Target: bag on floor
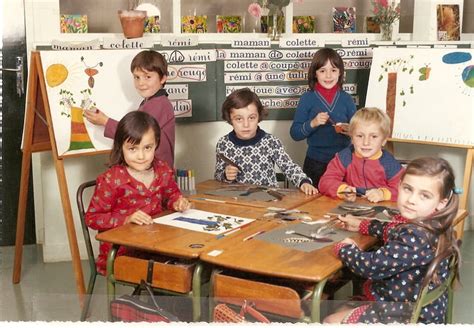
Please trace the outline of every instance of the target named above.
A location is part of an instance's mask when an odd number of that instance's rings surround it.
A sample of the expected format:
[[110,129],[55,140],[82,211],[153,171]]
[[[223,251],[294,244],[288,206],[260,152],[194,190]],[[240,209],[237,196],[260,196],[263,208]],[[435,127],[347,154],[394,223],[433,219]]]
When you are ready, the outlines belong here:
[[[177,317],[160,307],[149,284],[142,279],[140,285],[136,287],[132,294],[133,295],[124,295],[112,301],[110,305],[112,318],[113,321],[134,322],[165,322],[180,321]],[[146,301],[142,300],[140,296],[146,297]]]
[[225,304],[223,303],[219,304],[214,308],[213,315],[213,322],[239,323],[246,322],[250,322],[245,317],[246,313],[250,316],[257,322],[266,323],[271,323],[262,313],[255,309],[254,305],[250,304],[246,301],[244,301],[239,314]]

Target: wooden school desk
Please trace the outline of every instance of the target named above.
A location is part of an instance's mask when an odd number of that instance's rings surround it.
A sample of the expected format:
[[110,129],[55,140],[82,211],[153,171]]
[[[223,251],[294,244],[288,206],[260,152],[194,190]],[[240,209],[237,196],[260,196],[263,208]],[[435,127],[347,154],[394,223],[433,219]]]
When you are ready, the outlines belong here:
[[227,187],[230,188],[233,186],[238,187],[245,186],[252,187],[252,185],[234,184],[226,183],[215,180],[208,180],[200,183],[196,187],[198,193],[188,197],[192,199],[203,202],[212,202],[213,199],[216,204],[219,203],[224,204],[221,202],[232,204],[248,206],[261,208],[276,207],[291,209],[311,201],[319,197],[321,195],[308,196],[306,195],[298,189],[294,189],[290,192],[287,192],[282,200],[272,201],[266,201],[248,200],[240,198],[236,199],[230,197],[211,195],[206,194],[206,191],[214,190]]
[[[128,224],[97,234],[96,240],[113,244],[113,248],[108,255],[107,266],[107,291],[109,304],[115,296],[115,279],[114,272],[118,270],[119,263],[114,267],[118,246],[125,246],[162,255],[189,260],[197,260],[192,275],[191,295],[193,304],[193,320],[197,321],[201,319],[200,301],[201,293],[201,283],[203,266],[198,260],[201,253],[215,247],[221,242],[232,236],[243,232],[251,234],[259,230],[259,226],[265,222],[257,220],[239,230],[227,235],[218,237],[212,234],[179,228],[161,224],[143,225]],[[201,210],[254,219],[264,216],[265,210],[257,208],[226,204],[207,203],[199,202],[194,207]],[[159,281],[159,288],[165,291],[170,290],[177,291],[176,286],[180,273],[172,270],[171,265],[163,266],[165,278],[157,277]],[[132,270],[128,270],[125,281],[130,281],[130,275],[135,280],[145,279],[147,271],[139,273],[133,265],[124,262],[122,268],[128,264],[128,267],[132,266]],[[123,256],[116,258],[123,262],[128,257]],[[182,270],[181,275],[186,274]],[[170,213],[164,212],[163,215]]]
[[[322,218],[327,213],[332,211],[336,208],[342,203],[342,200],[336,199],[331,198],[326,196],[322,196],[316,200],[318,201],[309,202],[302,205],[298,207],[299,210],[304,211],[310,213],[313,219],[318,218]],[[389,201],[385,201],[376,203],[371,203],[365,199],[357,197],[357,203],[370,206],[375,206],[379,205],[393,208],[397,208],[396,202]],[[454,221],[453,226],[460,224],[464,225],[464,221],[468,215],[468,211],[460,208]]]
[[[314,284],[311,306],[310,322],[320,322],[320,308],[322,291],[328,279],[335,273],[342,268],[342,263],[333,253],[332,248],[333,244],[311,252],[305,252],[283,247],[279,245],[255,239],[245,240],[246,234],[242,233],[233,236],[212,247],[213,251],[206,250],[200,255],[201,260],[214,265],[218,268],[224,268],[261,275],[267,277],[284,278],[290,281]],[[314,209],[314,214],[308,211],[313,218],[325,213],[336,206],[338,202],[333,203],[325,197],[320,197],[297,208],[302,209]],[[377,241],[374,237],[358,235],[353,238],[364,250],[372,245]],[[260,226],[261,230],[268,231],[275,228],[279,228],[283,225],[291,226],[294,222],[285,222],[274,220],[266,220],[267,224]],[[248,280],[250,287],[253,281]]]

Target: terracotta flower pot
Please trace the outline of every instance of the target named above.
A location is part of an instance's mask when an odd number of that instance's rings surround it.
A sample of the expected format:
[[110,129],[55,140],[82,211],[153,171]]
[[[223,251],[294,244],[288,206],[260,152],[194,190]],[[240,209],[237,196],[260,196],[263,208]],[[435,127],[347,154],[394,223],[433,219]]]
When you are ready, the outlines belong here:
[[123,33],[126,38],[137,38],[143,36],[145,20],[147,16],[147,12],[138,10],[119,10],[118,13],[121,22]]

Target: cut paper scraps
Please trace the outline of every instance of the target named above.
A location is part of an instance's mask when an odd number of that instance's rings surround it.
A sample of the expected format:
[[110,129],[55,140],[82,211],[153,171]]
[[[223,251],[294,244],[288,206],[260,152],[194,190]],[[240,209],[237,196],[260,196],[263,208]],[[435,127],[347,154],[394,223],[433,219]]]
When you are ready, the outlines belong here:
[[373,57],[365,106],[376,107],[385,110],[392,120],[391,137],[400,139],[427,142],[468,145],[474,145],[474,49],[442,49],[428,48],[424,49],[402,48],[374,48]]

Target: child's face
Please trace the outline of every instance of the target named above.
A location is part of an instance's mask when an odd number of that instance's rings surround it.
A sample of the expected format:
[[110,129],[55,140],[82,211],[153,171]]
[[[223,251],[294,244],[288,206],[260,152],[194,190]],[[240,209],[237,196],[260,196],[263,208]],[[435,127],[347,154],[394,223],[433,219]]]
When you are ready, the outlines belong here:
[[238,138],[243,140],[247,140],[255,137],[258,125],[259,119],[258,109],[255,104],[251,103],[246,107],[238,109],[232,109],[230,115],[231,123]]
[[316,70],[316,78],[319,84],[323,87],[327,89],[334,87],[337,83],[340,75],[340,71],[337,67],[333,67],[330,61],[328,60],[325,65]]
[[157,72],[153,71],[148,71],[141,69],[136,68],[133,72],[134,85],[139,94],[144,98],[148,98],[154,95],[157,91],[161,89],[167,78],[166,76],[161,77]]
[[140,143],[134,145],[129,142],[125,142],[122,146],[122,150],[125,162],[131,168],[138,171],[143,171],[148,169],[151,167],[154,157],[156,145],[155,140],[154,130],[150,129],[143,135]]
[[400,183],[398,193],[397,206],[402,216],[410,220],[430,216],[432,213],[445,207],[448,199],[441,199],[440,188],[441,183],[439,179],[435,177],[414,175],[406,174],[404,178]]
[[354,146],[356,152],[361,156],[365,158],[370,158],[380,152],[387,139],[383,133],[380,127],[377,123],[373,122],[364,122],[356,125],[351,136],[352,142]]

